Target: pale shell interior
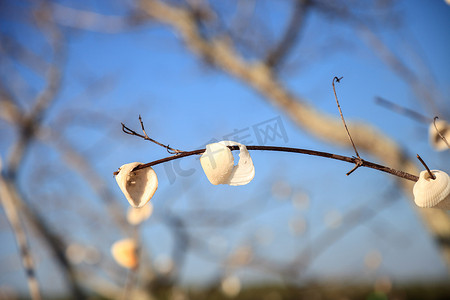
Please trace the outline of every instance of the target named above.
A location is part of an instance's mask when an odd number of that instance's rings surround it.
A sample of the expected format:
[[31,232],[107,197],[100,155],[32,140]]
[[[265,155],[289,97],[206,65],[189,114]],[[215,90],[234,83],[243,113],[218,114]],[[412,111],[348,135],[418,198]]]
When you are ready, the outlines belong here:
[[[437,132],[433,122],[432,122],[429,127],[429,137],[430,143],[435,150],[440,151],[449,150],[449,148],[445,142],[441,137],[438,132]],[[446,139],[449,144],[450,142],[450,124],[443,120],[436,120],[436,126],[441,134]]]
[[137,245],[133,239],[124,239],[116,242],[112,245],[111,250],[112,255],[116,262],[120,265],[126,268],[134,268],[138,265],[137,249]]
[[449,210],[450,208],[450,178],[447,173],[437,170],[430,171],[435,175],[436,179],[433,180],[427,171],[422,171],[419,176],[419,180],[415,184],[413,189],[414,199],[417,206],[425,208],[429,208],[433,207],[438,208]]
[[136,162],[125,164],[119,168],[119,172],[116,176],[116,180],[121,190],[131,205],[138,208],[144,206],[153,196],[158,186],[158,180],[156,174],[153,169],[149,167],[135,171],[132,170],[142,163]]
[[[248,184],[254,177],[255,172],[252,160],[246,146],[236,142],[230,141],[220,141],[222,142],[209,144],[206,146],[206,150],[200,159],[202,167],[209,181],[214,185],[221,184],[227,184],[235,186]],[[233,146],[236,145],[240,147],[239,161],[237,165],[234,165],[234,158],[230,149],[226,146]]]

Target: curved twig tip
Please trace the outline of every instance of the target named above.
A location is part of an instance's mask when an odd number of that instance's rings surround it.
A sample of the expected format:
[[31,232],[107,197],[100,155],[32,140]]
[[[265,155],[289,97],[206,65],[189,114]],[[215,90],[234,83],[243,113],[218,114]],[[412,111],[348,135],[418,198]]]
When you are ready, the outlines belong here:
[[446,138],[441,132],[437,126],[436,121],[440,118],[437,116],[435,116],[433,120],[433,124],[436,131],[439,136],[442,140],[447,146],[450,150],[450,145]]
[[336,82],[340,83],[340,81],[344,78],[342,76],[340,77],[335,76],[333,79],[333,83]]

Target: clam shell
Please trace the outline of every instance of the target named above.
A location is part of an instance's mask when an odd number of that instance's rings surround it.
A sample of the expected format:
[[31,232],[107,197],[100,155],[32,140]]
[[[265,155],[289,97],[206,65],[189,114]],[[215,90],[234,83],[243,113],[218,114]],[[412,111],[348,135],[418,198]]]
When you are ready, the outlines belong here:
[[[447,145],[437,132],[433,122],[432,122],[429,127],[429,139],[430,143],[435,150],[440,151],[447,150],[449,149]],[[436,126],[439,130],[440,133],[446,138],[447,142],[449,142],[450,144],[450,125],[444,120],[436,120]]]
[[432,207],[450,210],[450,178],[447,173],[437,170],[430,171],[435,175],[436,179],[434,181],[427,171],[422,171],[419,176],[419,180],[415,184],[413,189],[414,199],[417,206],[425,208],[430,208]]
[[233,171],[234,162],[234,158],[232,154],[230,149],[223,144],[217,143],[213,143],[206,146],[206,150],[201,157],[200,160],[201,165],[209,181],[214,185],[222,184],[226,184],[228,179]]
[[131,206],[138,208],[143,206],[151,199],[155,192],[158,186],[158,180],[156,174],[152,168],[150,167],[142,169],[135,171],[131,171],[136,167],[142,163],[136,162],[132,163],[126,164],[120,167],[118,175],[116,175],[116,180],[121,190],[127,199]]
[[[202,167],[209,181],[214,185],[221,184],[227,184],[235,186],[248,184],[254,177],[255,172],[252,160],[246,146],[236,142],[230,141],[220,141],[222,142],[209,144],[206,146],[206,150],[201,157],[200,160]],[[235,146],[236,144],[240,149],[239,160],[238,164],[234,166],[234,159],[230,149],[226,146]]]
[[152,214],[153,210],[153,204],[150,202],[140,208],[136,208],[131,206],[128,208],[127,215],[126,217],[129,224],[134,225],[138,225],[149,218]]
[[219,142],[225,145],[230,146],[238,145],[240,149],[239,160],[238,164],[234,166],[231,174],[226,183],[233,186],[236,186],[248,184],[255,176],[255,171],[253,163],[249,153],[245,145],[238,143],[230,141],[223,141]]
[[120,265],[126,268],[131,268],[129,269],[135,268],[138,264],[137,249],[137,245],[133,239],[124,239],[116,242],[112,245],[111,250],[112,255],[116,262]]

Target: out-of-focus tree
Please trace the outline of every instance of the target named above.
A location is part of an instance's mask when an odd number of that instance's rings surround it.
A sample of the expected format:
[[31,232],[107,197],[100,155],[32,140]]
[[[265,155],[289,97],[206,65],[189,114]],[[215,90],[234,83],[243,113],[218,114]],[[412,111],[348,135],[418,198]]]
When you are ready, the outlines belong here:
[[[115,265],[109,254],[109,247],[118,232],[135,240],[141,253],[138,268],[129,272],[124,296],[150,298],[169,294],[175,297],[187,256],[192,253],[215,262],[219,266],[217,279],[225,293],[232,295],[238,290],[239,282],[227,271],[236,268],[260,269],[294,282],[307,270],[314,258],[306,247],[288,262],[279,263],[260,253],[252,242],[245,243],[227,255],[214,253],[203,236],[197,236],[198,229],[235,228],[246,220],[243,210],[257,217],[261,212],[250,198],[234,209],[224,210],[203,209],[201,205],[181,213],[170,206],[168,199],[155,218],[169,230],[173,239],[171,258],[152,258],[142,242],[142,225],[132,226],[125,219],[126,211],[114,191],[110,179],[111,174],[99,174],[95,166],[97,161],[118,144],[126,141],[118,126],[128,110],[126,101],[120,106],[123,116],[92,102],[98,95],[109,92],[116,83],[115,74],[94,78],[87,75],[80,76],[82,92],[76,96],[67,94],[70,84],[65,78],[70,57],[69,42],[85,30],[109,34],[122,33],[135,30],[148,30],[147,25],[163,24],[174,31],[190,52],[202,62],[238,80],[292,120],[302,130],[334,147],[351,147],[338,115],[325,114],[317,105],[289,89],[286,78],[293,67],[309,64],[296,54],[310,47],[318,56],[333,55],[343,42],[337,38],[332,46],[321,47],[320,41],[304,40],[311,17],[318,17],[346,27],[350,34],[379,57],[380,62],[405,82],[416,96],[418,104],[430,109],[427,114],[449,119],[448,109],[427,69],[400,56],[383,34],[386,30],[396,32],[402,25],[402,14],[396,10],[396,2],[383,0],[361,1],[291,0],[282,3],[288,7],[285,22],[265,23],[277,1],[260,1],[142,0],[119,3],[122,14],[113,16],[55,1],[4,3],[0,14],[6,29],[0,31],[0,48],[2,60],[0,88],[1,146],[0,195],[5,214],[16,238],[32,297],[37,300],[45,287],[39,287],[35,259],[47,255],[55,263],[69,293],[76,299],[82,299],[92,292],[112,299],[121,294],[126,272]],[[353,138],[362,155],[373,157],[387,166],[414,174],[419,172],[418,164],[397,143],[370,123],[347,121]],[[389,199],[400,190],[411,198],[412,182],[395,181],[382,200],[369,210],[363,203],[343,216],[340,231],[326,232],[315,240],[319,252],[326,249],[357,225],[376,217],[377,211],[389,205]],[[421,208],[418,213],[441,251],[443,260],[450,270],[450,219],[446,211]],[[75,138],[67,133],[80,126],[104,137],[93,139],[84,131]],[[202,193],[189,186],[184,193],[198,199]],[[302,231],[303,221],[292,223],[293,231]],[[164,198],[177,199],[181,195],[169,190]],[[46,254],[37,255],[38,244]],[[258,197],[265,198],[265,190]]]

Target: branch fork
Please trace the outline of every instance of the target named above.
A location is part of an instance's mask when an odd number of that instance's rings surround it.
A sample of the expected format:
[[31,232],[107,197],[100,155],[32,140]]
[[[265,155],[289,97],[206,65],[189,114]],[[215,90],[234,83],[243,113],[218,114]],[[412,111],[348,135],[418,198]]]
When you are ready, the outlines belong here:
[[149,137],[146,132],[145,129],[141,116],[139,114],[139,120],[143,134],[140,134],[126,126],[124,123],[121,123],[123,132],[130,135],[137,136],[145,140],[147,140],[156,144],[166,149],[168,153],[177,155],[181,153],[186,152],[181,150],[172,148],[168,145],[165,145]]

